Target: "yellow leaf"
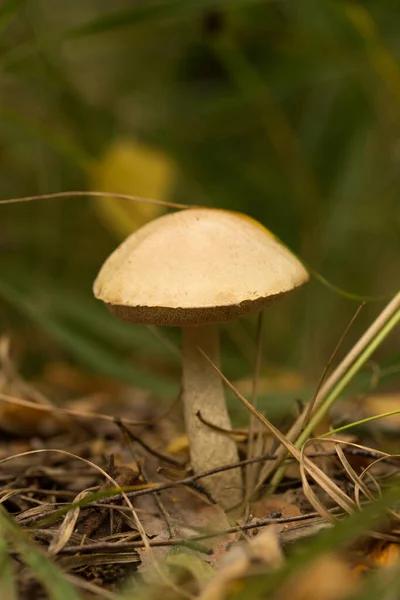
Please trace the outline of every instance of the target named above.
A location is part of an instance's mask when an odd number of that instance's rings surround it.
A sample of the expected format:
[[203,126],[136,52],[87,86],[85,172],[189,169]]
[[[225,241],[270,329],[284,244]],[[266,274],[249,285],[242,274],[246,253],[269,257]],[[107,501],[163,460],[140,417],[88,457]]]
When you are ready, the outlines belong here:
[[178,454],[187,453],[189,449],[189,443],[188,438],[186,434],[182,434],[176,436],[168,445],[166,448],[166,452],[172,454]]
[[[103,155],[92,167],[90,173],[90,183],[93,190],[113,193],[128,194],[162,200],[166,200],[170,193],[176,177],[176,166],[170,157],[161,151],[141,143],[118,139],[111,144]],[[99,197],[92,200],[98,216],[107,227],[122,239],[149,221],[161,215],[164,209],[160,206],[115,198],[107,198]]]
[[383,541],[376,545],[371,554],[371,557],[375,565],[384,567],[394,565],[398,561],[400,553],[399,550],[399,544],[390,542],[388,543]]

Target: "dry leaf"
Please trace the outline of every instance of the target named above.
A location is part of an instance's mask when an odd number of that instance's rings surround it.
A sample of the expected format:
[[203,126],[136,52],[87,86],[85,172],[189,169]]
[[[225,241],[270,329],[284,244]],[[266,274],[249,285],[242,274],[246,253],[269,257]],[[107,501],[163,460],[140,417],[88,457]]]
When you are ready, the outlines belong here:
[[283,517],[296,516],[301,515],[301,511],[295,504],[296,494],[289,490],[283,494],[279,494],[271,496],[265,496],[251,505],[251,512],[254,517],[262,519],[277,513]]
[[207,585],[199,597],[199,600],[224,600],[229,594],[233,585],[244,576],[261,567],[264,572],[267,569],[275,569],[282,565],[283,561],[283,555],[279,543],[277,533],[274,527],[267,527],[259,534],[246,543],[236,544],[227,554],[220,565],[220,569],[218,573]]
[[330,554],[322,557],[293,577],[285,584],[276,597],[276,600],[312,600],[340,600],[349,596],[357,588],[357,579],[347,564],[334,555]]
[[354,572],[360,575],[362,575],[372,569],[382,567],[390,567],[400,560],[400,544],[379,540],[373,542],[371,546],[366,551],[362,551],[359,562],[354,567]]
[[[153,496],[145,496],[135,499],[135,505],[139,510],[140,518],[147,535],[151,537],[153,541],[158,540],[171,540],[170,529],[172,528],[174,537],[187,539],[197,535],[212,531],[222,531],[230,526],[224,511],[218,505],[210,505],[207,501],[188,489],[182,487],[174,490],[170,490],[160,493],[160,498],[167,516],[162,516]],[[197,551],[195,547],[188,549],[189,554],[196,556],[214,566],[226,552],[227,545],[237,538],[233,534],[226,535],[201,541],[199,546],[205,551]],[[170,554],[176,552],[176,548],[166,546],[153,548],[153,552],[157,559],[164,559]],[[147,550],[139,550],[143,568],[151,567]]]
[[[48,549],[50,554],[54,555],[59,553],[69,541],[72,534],[73,534],[80,512],[80,507],[78,506],[68,511],[57,533],[51,542]],[[78,503],[93,492],[90,490],[84,490],[78,494],[74,500],[77,504]]]
[[391,543],[381,542],[377,544],[370,556],[377,567],[378,566],[385,566],[383,567],[391,566],[397,562],[399,558],[400,554],[400,546],[396,543]]

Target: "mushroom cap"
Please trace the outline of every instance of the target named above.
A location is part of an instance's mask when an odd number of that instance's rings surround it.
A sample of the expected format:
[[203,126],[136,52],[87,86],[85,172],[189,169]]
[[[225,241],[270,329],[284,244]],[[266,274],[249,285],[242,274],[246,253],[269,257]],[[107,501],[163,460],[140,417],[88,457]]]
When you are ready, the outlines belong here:
[[308,280],[308,273],[297,258],[258,222],[247,216],[239,213],[216,209],[201,208],[185,210],[165,215],[147,224],[132,234],[111,254],[102,267],[94,284],[94,295],[106,303],[114,314],[124,320],[139,323],[173,326],[188,326],[227,321],[252,312],[260,311],[273,300],[293,290]]

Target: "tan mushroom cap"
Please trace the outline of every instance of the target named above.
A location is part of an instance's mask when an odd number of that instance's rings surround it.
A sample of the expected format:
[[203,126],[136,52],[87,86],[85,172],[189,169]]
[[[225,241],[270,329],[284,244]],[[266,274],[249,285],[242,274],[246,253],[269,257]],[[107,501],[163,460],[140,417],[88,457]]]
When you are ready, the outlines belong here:
[[104,263],[94,284],[94,293],[97,298],[105,302],[115,315],[130,322],[174,326],[195,325],[227,321],[248,313],[261,310],[274,299],[296,288],[308,280],[308,273],[296,257],[255,220],[241,214],[222,210],[205,208],[184,210],[163,216],[147,224],[129,236],[110,256]]

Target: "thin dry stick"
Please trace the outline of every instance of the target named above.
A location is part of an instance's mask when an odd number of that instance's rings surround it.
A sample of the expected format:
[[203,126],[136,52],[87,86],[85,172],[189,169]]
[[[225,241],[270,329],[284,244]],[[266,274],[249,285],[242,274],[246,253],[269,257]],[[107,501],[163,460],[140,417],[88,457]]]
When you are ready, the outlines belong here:
[[[138,437],[133,435],[128,428],[120,422],[118,424],[120,428],[122,435],[125,439],[134,460],[139,464],[139,459],[132,442],[136,442],[137,443],[149,451],[155,453],[149,447],[142,442]],[[169,534],[170,538],[176,537],[175,533],[175,529],[170,517],[170,516],[161,499],[160,494],[154,493],[154,498],[158,508],[165,521]],[[140,467],[141,473],[144,483],[148,485],[149,480],[146,468],[143,463]]]
[[[200,541],[235,533],[239,533],[243,531],[248,531],[266,526],[277,524],[281,524],[309,522],[315,520],[319,521],[319,512],[311,512],[311,513],[289,517],[268,518],[268,517],[245,524],[217,531],[211,531],[186,538],[178,538],[166,540],[149,540],[150,547],[160,547],[180,545],[190,546]],[[86,552],[93,553],[104,551],[117,552],[124,551],[129,551],[143,547],[142,541],[120,542],[113,542],[99,541],[99,542],[81,545],[74,545],[66,546],[60,551],[60,555],[67,555]],[[341,509],[335,508],[329,511],[334,514],[339,513]]]
[[120,418],[114,420],[116,424],[120,429],[124,435],[125,433],[130,440],[137,443],[139,445],[150,454],[151,454],[157,458],[161,461],[166,462],[178,468],[183,469],[186,467],[181,462],[160,452],[153,448],[152,448],[137,435],[130,431],[126,425]]
[[[393,314],[400,309],[400,292],[398,292],[379,315],[354,346],[334,371],[321,388],[315,400],[314,410],[318,409],[323,403],[326,396],[334,386],[338,382],[348,369],[361,353],[370,343]],[[287,456],[287,451],[282,445],[277,451],[276,461],[272,464],[268,464],[261,472],[260,479],[256,488],[256,492],[260,489],[266,479],[280,466]],[[309,411],[306,407],[286,435],[286,437],[289,441],[294,442],[301,432],[304,425],[306,416]]]
[[[44,449],[38,449],[20,453],[1,459],[0,464],[8,462],[15,459],[42,453],[57,453],[83,462],[98,472],[117,488],[119,487],[117,482],[103,469],[99,466],[85,458],[79,456],[65,450],[49,448]],[[134,507],[124,491],[121,490],[121,495],[125,500],[130,509],[131,509],[135,524],[140,534],[142,535],[145,546],[147,542],[147,537],[137,516]]]
[[[193,596],[185,592],[176,586],[174,582],[164,573],[149,543],[146,533],[136,512],[129,498],[125,492],[121,489],[121,495],[124,499],[132,512],[133,520],[139,533],[143,543],[143,547],[147,550],[149,554],[152,558],[154,567],[162,579],[171,589],[190,600],[194,600]],[[81,461],[87,464],[102,474],[110,483],[117,488],[119,487],[117,483],[109,474],[96,464],[82,457],[76,455],[64,450],[56,449],[39,449],[17,454],[0,460],[0,464],[7,462],[16,458],[40,453],[53,452],[62,454]]]
[[[0,402],[4,402],[13,405],[32,408],[39,411],[52,413],[86,419],[101,420],[115,423],[117,418],[113,416],[100,413],[82,411],[62,408],[51,405],[43,405],[27,400],[8,395],[0,392]],[[137,426],[148,426],[153,424],[168,415],[178,402],[180,398],[180,394],[164,412],[150,420],[146,421],[137,421],[126,418],[119,418],[120,422],[126,425]],[[95,398],[103,394],[95,394],[90,397]]]
[[[127,486],[123,488],[130,499],[146,495],[161,492],[181,486],[193,486],[199,480],[222,471],[241,467],[247,464],[260,462],[275,459],[275,455],[266,454],[266,455],[250,459],[246,459],[237,463],[227,465],[209,470],[199,474],[168,482],[159,484],[152,483],[133,486]],[[74,505],[68,503],[64,509],[56,508],[45,514],[36,514],[24,519],[24,525],[28,526],[39,523],[43,518],[46,522],[49,518],[60,517],[69,509]],[[110,506],[110,498],[114,504],[123,499],[123,495],[116,490],[108,489],[109,495],[103,498],[97,498],[89,503],[80,503],[82,509],[97,506]],[[380,458],[383,454],[378,451],[374,451],[354,443],[346,442],[346,445],[352,447],[346,449],[346,453],[356,456],[361,456],[373,459]],[[312,452],[307,455],[309,459],[333,456],[336,456],[336,450],[322,452]],[[34,493],[51,493],[48,491],[34,489]],[[385,456],[387,462],[391,463],[391,455]],[[22,490],[10,490],[9,494],[17,493]],[[118,506],[119,510],[124,510],[122,506]],[[135,491],[128,491],[134,487]],[[27,489],[32,491],[32,487]]]
[[169,208],[183,209],[200,208],[199,206],[176,203],[125,194],[91,191],[63,191],[65,192],[60,192],[37,195],[0,200],[0,205],[9,204],[21,203],[47,199],[53,199],[71,197],[97,197],[114,198],[131,201],[162,206]]
[[[249,429],[244,427],[240,428],[228,429],[218,426],[208,421],[201,415],[201,411],[197,411],[196,415],[203,424],[218,432],[225,434],[225,435],[234,437],[238,441],[246,441],[249,437]],[[253,434],[257,434],[259,436],[264,436],[269,435],[263,428],[258,428],[253,431]]]

